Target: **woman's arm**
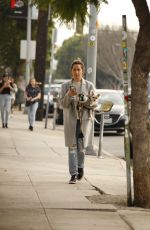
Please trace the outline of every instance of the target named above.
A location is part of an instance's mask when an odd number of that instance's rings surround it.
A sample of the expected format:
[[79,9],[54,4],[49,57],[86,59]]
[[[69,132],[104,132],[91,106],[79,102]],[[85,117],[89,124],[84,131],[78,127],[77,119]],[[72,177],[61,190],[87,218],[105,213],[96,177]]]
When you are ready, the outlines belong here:
[[0,93],[4,90],[5,86],[4,83],[0,88]]
[[63,108],[65,108],[69,107],[73,100],[72,96],[75,96],[71,93],[70,88],[69,90],[67,86],[68,86],[66,83],[62,85],[61,89],[60,104],[61,104]]
[[29,96],[28,97],[27,87],[24,93],[25,97],[25,98],[28,102],[29,101],[33,98]]
[[37,100],[41,98],[41,93],[39,92],[36,97],[32,98],[31,101],[33,101]]

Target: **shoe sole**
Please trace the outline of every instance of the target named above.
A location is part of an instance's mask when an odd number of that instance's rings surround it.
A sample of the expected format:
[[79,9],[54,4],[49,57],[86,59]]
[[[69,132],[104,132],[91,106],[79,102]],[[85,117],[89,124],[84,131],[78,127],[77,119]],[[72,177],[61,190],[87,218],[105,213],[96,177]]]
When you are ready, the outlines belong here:
[[76,181],[69,181],[69,184],[76,184]]

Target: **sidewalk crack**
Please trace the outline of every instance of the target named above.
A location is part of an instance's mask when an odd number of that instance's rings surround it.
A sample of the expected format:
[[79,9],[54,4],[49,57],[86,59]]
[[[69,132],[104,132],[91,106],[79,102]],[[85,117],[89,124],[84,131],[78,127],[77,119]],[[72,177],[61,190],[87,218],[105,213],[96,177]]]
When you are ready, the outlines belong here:
[[125,216],[120,214],[119,212],[118,214],[119,216],[124,222],[131,230],[135,230],[135,229],[130,221],[127,220]]
[[98,187],[94,185],[85,177],[84,178],[87,182],[88,183],[97,191],[102,195],[106,195],[106,193]]
[[59,152],[55,151],[55,149],[53,147],[49,146],[47,142],[43,141],[44,143],[45,144],[46,144],[51,151],[59,156],[62,156]]
[[41,200],[39,196],[38,192],[35,187],[32,181],[28,172],[29,171],[26,171],[27,175],[34,190],[39,200],[41,206],[44,212],[46,218],[49,226],[50,228],[50,230],[53,230],[53,228],[46,213],[46,209],[45,209]]

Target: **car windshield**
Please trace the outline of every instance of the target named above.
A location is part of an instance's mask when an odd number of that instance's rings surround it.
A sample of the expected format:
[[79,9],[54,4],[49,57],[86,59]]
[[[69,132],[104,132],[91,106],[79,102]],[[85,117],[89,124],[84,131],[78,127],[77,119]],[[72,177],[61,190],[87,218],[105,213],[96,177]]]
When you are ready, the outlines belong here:
[[49,87],[48,86],[44,86],[44,94],[48,94],[49,91]]
[[54,96],[58,96],[58,95],[60,92],[60,87],[57,87],[53,86],[55,87],[51,86],[50,91],[50,93]]
[[106,101],[110,101],[114,104],[121,105],[123,105],[124,101],[123,103],[123,99],[120,94],[108,93],[106,93],[102,94],[104,93],[100,94],[100,97],[98,101],[98,104],[101,104]]
[[[50,88],[50,94],[54,96],[56,96],[60,93],[61,87],[61,85],[58,86],[54,85],[56,86],[51,85]],[[44,94],[48,94],[49,90],[49,85],[45,85],[44,90]]]

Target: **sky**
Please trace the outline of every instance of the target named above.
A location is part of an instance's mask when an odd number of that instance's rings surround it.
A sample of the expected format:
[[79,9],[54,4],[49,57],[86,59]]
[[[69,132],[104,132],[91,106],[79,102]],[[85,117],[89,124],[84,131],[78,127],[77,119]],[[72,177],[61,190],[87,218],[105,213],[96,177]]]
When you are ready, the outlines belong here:
[[[100,11],[98,14],[98,20],[100,27],[108,25],[111,26],[122,26],[122,15],[126,15],[127,21],[127,27],[128,29],[138,31],[139,27],[138,20],[136,16],[134,7],[131,0],[108,0],[109,4],[106,4],[102,3],[100,10]],[[74,29],[67,29],[65,25],[59,27],[57,39],[57,44],[60,46],[64,40],[69,38],[69,37],[73,36],[74,32]],[[150,0],[147,0],[147,2],[150,8]]]
[[122,26],[122,15],[126,15],[127,21],[127,26],[129,29],[138,30],[139,26],[138,24],[138,20],[136,16],[135,11],[133,4],[131,0],[108,0],[110,4],[106,4],[102,3],[100,11],[98,17],[100,24],[105,25],[110,25],[114,26],[115,25]]

